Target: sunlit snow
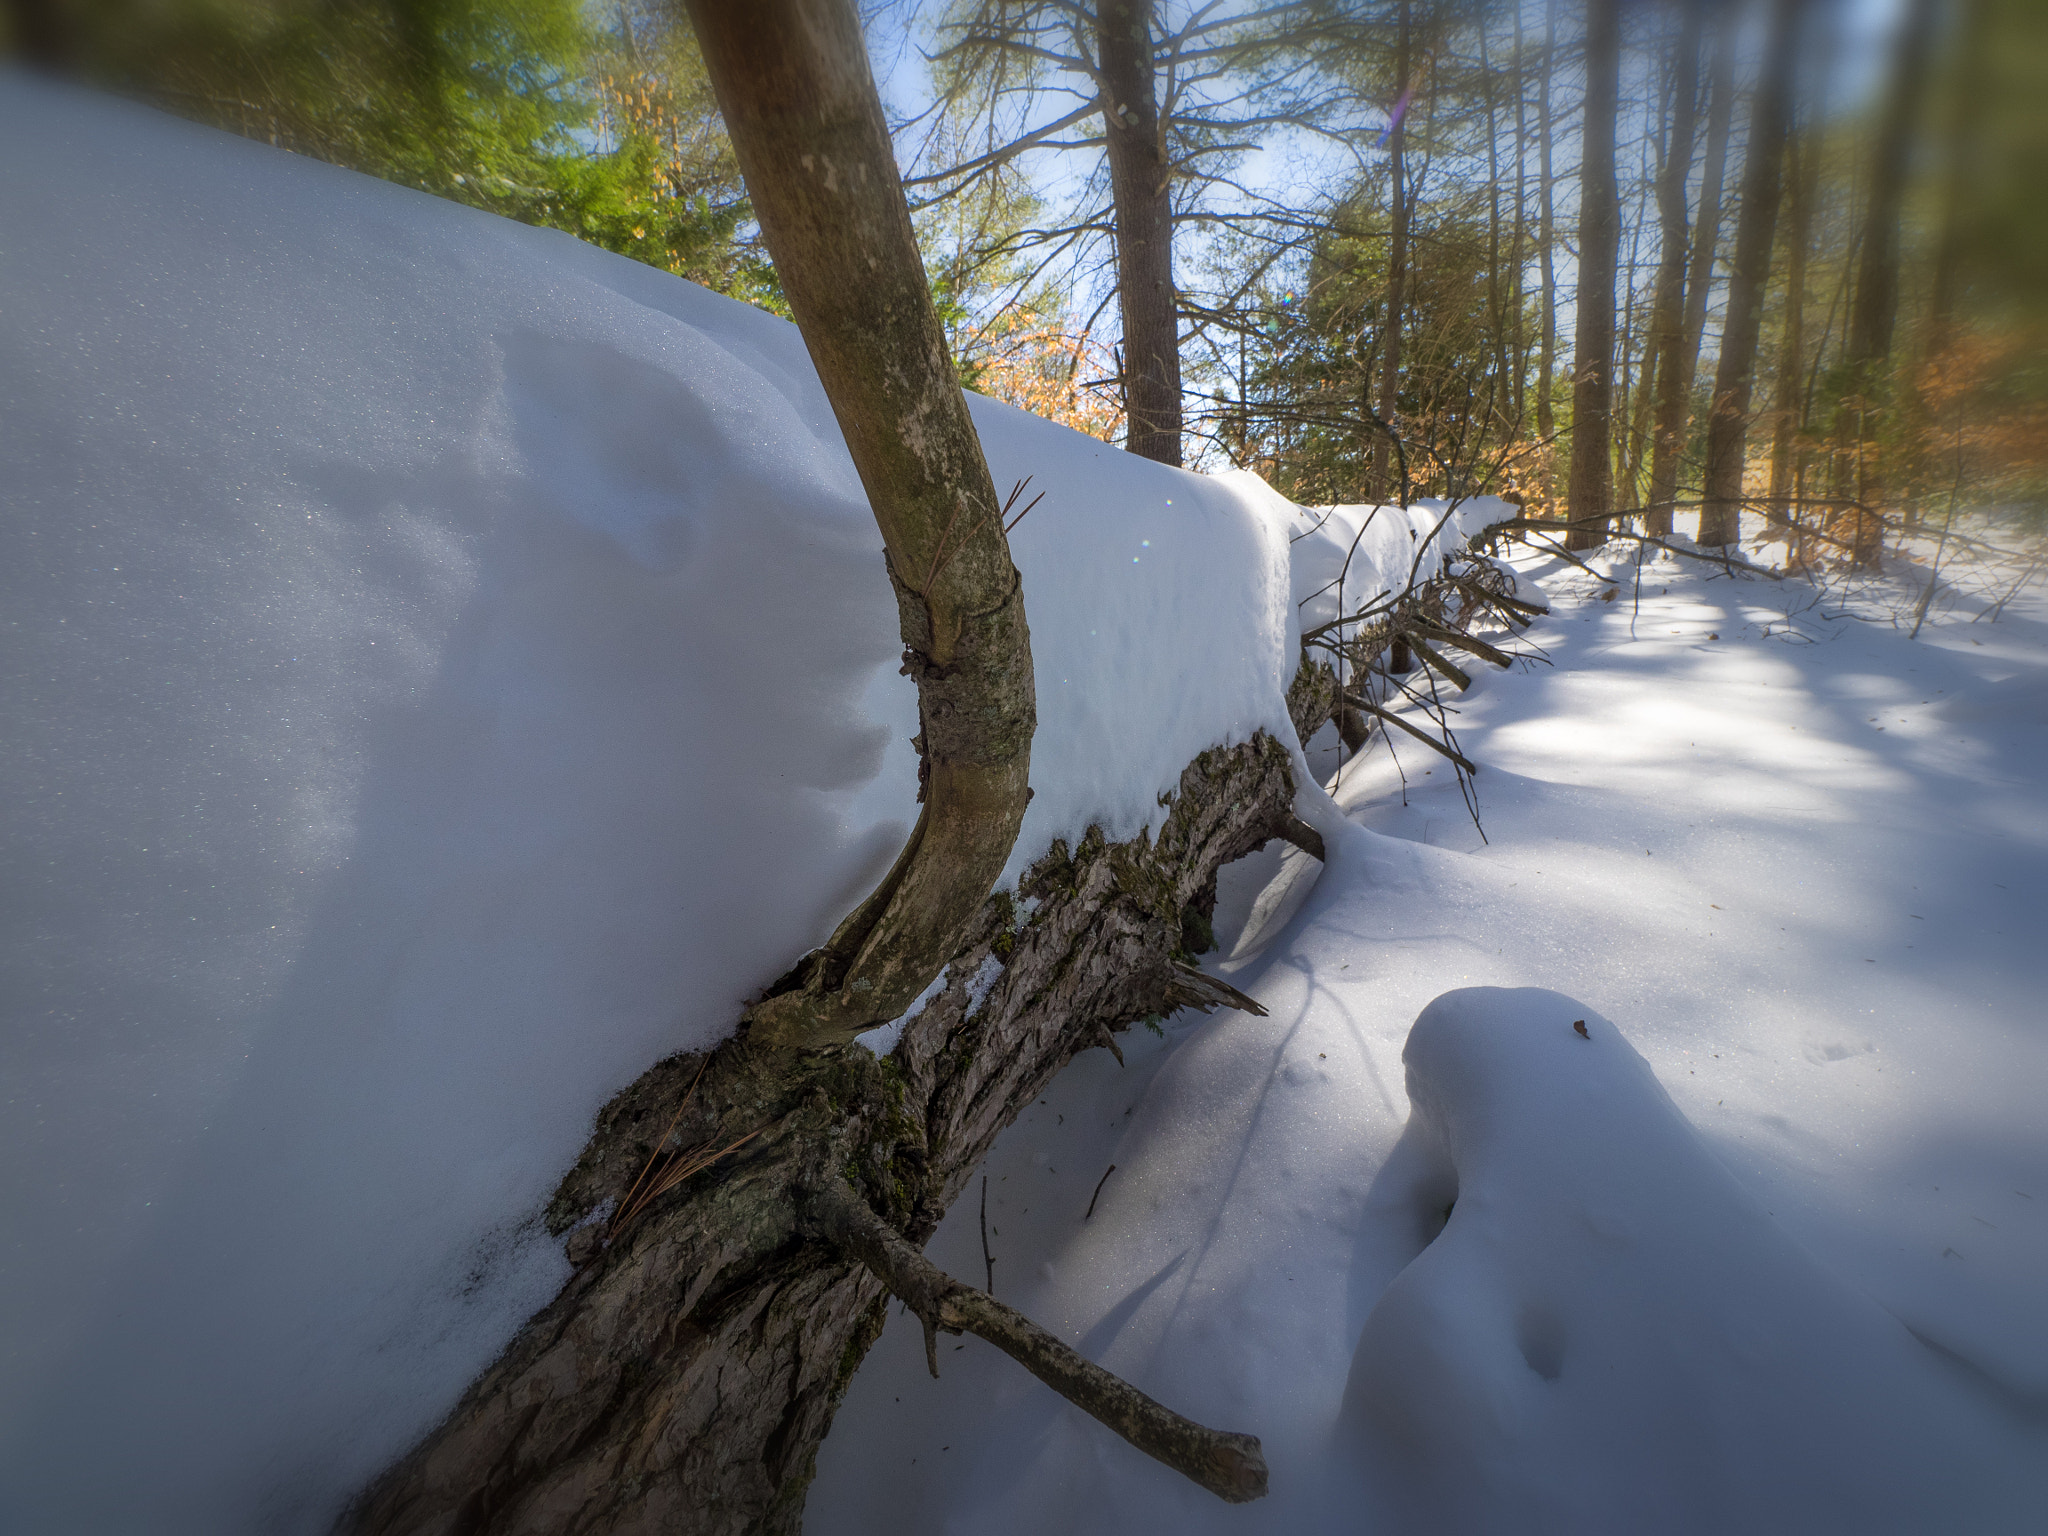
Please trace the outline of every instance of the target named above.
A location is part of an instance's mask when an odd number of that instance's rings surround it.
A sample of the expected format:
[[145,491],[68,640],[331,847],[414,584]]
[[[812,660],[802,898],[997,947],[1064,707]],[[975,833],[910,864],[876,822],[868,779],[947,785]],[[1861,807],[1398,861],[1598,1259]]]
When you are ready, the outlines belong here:
[[[873,524],[796,331],[774,319],[581,244],[105,100],[0,75],[0,484],[6,496],[0,1094],[0,1527],[41,1532],[310,1532],[441,1412],[568,1272],[535,1216],[607,1096],[665,1053],[720,1039],[743,999],[820,939],[894,856],[914,812],[913,708]],[[2019,602],[1994,626],[1938,625],[1924,639],[1792,609],[1774,584],[1607,554],[1620,595],[1557,563],[1522,562],[1556,604],[1532,634],[1555,665],[1478,676],[1457,728],[1480,773],[1483,843],[1441,758],[1311,749],[1299,811],[1324,833],[1328,868],[1277,844],[1226,872],[1213,965],[1271,1010],[1130,1032],[1127,1069],[1087,1051],[1002,1140],[988,1165],[996,1292],[1181,1411],[1264,1439],[1273,1495],[1230,1510],[1149,1463],[977,1341],[943,1348],[937,1383],[894,1316],[824,1445],[806,1527],[815,1532],[2032,1530],[2048,1496],[2048,1043],[2043,1037],[2048,625]],[[1034,798],[1010,871],[1092,823],[1135,836],[1196,752],[1285,724],[1300,629],[1405,579],[1427,534],[1464,537],[1499,506],[1297,509],[1252,477],[1171,472],[991,402],[974,405],[996,479],[1047,494],[1015,534],[1038,676]],[[955,1274],[982,1275],[974,1201],[963,1201],[930,1248]]]
[[[1677,560],[1606,555],[1599,582],[1550,558],[1523,561],[1557,602],[1530,635],[1552,664],[1479,675],[1455,705],[1460,744],[1478,761],[1483,842],[1442,760],[1400,738],[1342,766],[1330,731],[1310,757],[1354,826],[1324,829],[1330,867],[1277,844],[1225,872],[1214,964],[1271,1013],[1169,1020],[1163,1040],[1132,1031],[1125,1067],[1086,1052],[1002,1139],[987,1166],[996,1292],[1185,1413],[1263,1436],[1274,1489],[1260,1504],[1228,1509],[1149,1464],[972,1339],[926,1376],[918,1332],[894,1315],[822,1450],[807,1531],[1080,1532],[2031,1532],[2048,1502],[2048,1010],[2048,805],[2039,764],[2048,759],[2048,610],[2009,610],[1995,628],[1959,618],[1911,643],[1889,626],[1801,608],[1814,593]],[[957,1206],[927,1251],[955,1275],[981,1274],[978,1198]]]

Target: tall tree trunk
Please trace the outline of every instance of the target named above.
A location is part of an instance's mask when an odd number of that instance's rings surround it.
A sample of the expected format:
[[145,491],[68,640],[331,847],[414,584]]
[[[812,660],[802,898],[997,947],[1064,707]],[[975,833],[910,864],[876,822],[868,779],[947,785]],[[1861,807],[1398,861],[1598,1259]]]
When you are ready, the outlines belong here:
[[1100,0],[1097,23],[1103,121],[1114,208],[1119,300],[1123,329],[1123,371],[1128,451],[1175,467],[1181,464],[1182,399],[1177,307],[1172,268],[1171,168],[1157,107],[1151,0]]
[[1776,0],[1765,56],[1765,72],[1752,110],[1734,258],[1709,423],[1705,485],[1698,543],[1723,547],[1738,542],[1747,434],[1758,335],[1776,229],[1802,0]]
[[1820,157],[1817,130],[1810,127],[1787,141],[1792,178],[1785,231],[1787,258],[1785,307],[1774,386],[1774,411],[1768,516],[1774,528],[1785,529],[1794,521],[1793,497],[1799,451],[1799,438],[1805,424],[1802,405],[1805,379],[1805,294]]
[[1892,74],[1877,132],[1855,294],[1847,334],[1846,360],[1852,368],[1864,371],[1869,384],[1889,356],[1898,307],[1900,251],[1900,222],[1913,132],[1918,123],[1928,72],[1938,0],[1909,0],[1894,53]]
[[[1383,319],[1378,414],[1386,429],[1399,432],[1399,393],[1410,218],[1405,151],[1406,112],[1411,94],[1411,13],[1409,0],[1401,0],[1395,61],[1396,102],[1390,136],[1391,221],[1388,254],[1388,277]],[[1398,469],[1402,458],[1383,432],[1376,438],[1373,457],[1376,500],[1406,499],[1407,488]]]
[[1649,504],[1666,509],[1665,528],[1669,529],[1669,510],[1676,501],[1680,468],[1689,438],[1691,398],[1703,333],[1722,216],[1721,197],[1735,92],[1736,17],[1725,14],[1719,23],[1711,82],[1700,194],[1684,290],[1684,318],[1670,368],[1664,370],[1660,382]]
[[[1552,393],[1556,370],[1556,299],[1552,95],[1556,62],[1556,11],[1559,0],[1547,0],[1545,41],[1538,106],[1539,192],[1539,246],[1542,316],[1538,375],[1537,428],[1539,438],[1546,444],[1552,443],[1556,430]],[[1548,455],[1552,467],[1545,484],[1546,497],[1555,500],[1555,454]]]
[[1527,179],[1527,70],[1521,5],[1513,7],[1514,72],[1515,198],[1509,264],[1511,276],[1512,374],[1512,436],[1519,438],[1527,429],[1526,381],[1529,361],[1526,313]]
[[[1906,438],[1913,461],[1912,479],[1916,486],[1926,486],[1942,433],[1936,418],[1941,402],[1929,399],[1921,383],[1930,366],[1942,363],[1957,338],[1956,320],[1963,282],[1967,211],[1973,201],[1983,143],[1988,98],[1996,94],[1980,85],[1987,75],[1991,8],[1987,0],[1959,0],[1954,24],[1960,36],[1949,71],[1952,100],[1944,137],[1941,197],[1926,314],[1917,339],[1916,366],[1906,374]],[[1917,496],[1907,502],[1907,529],[1918,530],[1921,504]]]
[[1484,87],[1488,173],[1487,303],[1494,377],[1489,392],[1489,418],[1485,429],[1488,434],[1501,433],[1510,405],[1510,338],[1503,302],[1501,183],[1498,138],[1497,78],[1491,64],[1486,32],[1488,19],[1483,13],[1479,20],[1480,65]]
[[1641,458],[1649,423],[1648,409],[1654,364],[1649,328],[1650,306],[1638,293],[1636,285],[1645,225],[1645,192],[1654,184],[1645,165],[1642,174],[1632,179],[1631,203],[1622,222],[1629,231],[1626,256],[1618,272],[1618,312],[1623,326],[1615,363],[1615,389],[1611,418],[1615,425],[1615,478],[1610,500],[1611,507],[1639,505]]
[[1954,100],[1945,149],[1941,212],[1923,341],[1923,356],[1938,355],[1949,344],[1962,284],[1963,258],[1967,237],[1964,214],[1977,173],[1977,163],[1982,151],[1987,108],[1993,93],[1982,88],[1991,34],[1991,6],[1987,0],[1959,0],[1959,44],[1953,66]]
[[1882,544],[1882,524],[1875,507],[1885,494],[1885,468],[1878,442],[1890,395],[1888,369],[1899,299],[1900,225],[1913,132],[1918,123],[1929,70],[1937,8],[1936,0],[1909,0],[1894,51],[1891,76],[1877,130],[1853,301],[1846,331],[1844,357],[1848,385],[1837,434],[1847,440],[1841,462],[1850,469],[1853,482],[1848,488],[1857,505],[1851,550],[1858,566],[1875,567]]
[[1613,387],[1616,270],[1619,251],[1619,214],[1615,172],[1615,134],[1619,84],[1620,23],[1619,0],[1588,0],[1586,15],[1585,99],[1582,113],[1579,245],[1573,366],[1574,372],[1572,447],[1568,500],[1568,548],[1587,549],[1601,544],[1611,503],[1611,410]]
[[1629,504],[1640,505],[1645,484],[1650,435],[1653,424],[1658,359],[1648,325],[1655,319],[1653,314],[1646,316],[1640,354],[1631,352],[1627,413],[1629,422],[1623,459],[1622,481]]
[[1683,336],[1686,268],[1689,251],[1689,216],[1687,190],[1695,148],[1699,66],[1705,8],[1700,2],[1683,5],[1680,34],[1671,58],[1672,114],[1657,190],[1660,225],[1660,259],[1653,301],[1650,379],[1645,381],[1644,399],[1656,398],[1658,407],[1651,431],[1652,473],[1645,517],[1645,531],[1661,537],[1671,534],[1673,509],[1668,485],[1660,498],[1657,468],[1673,466],[1684,445],[1666,443],[1668,407],[1662,403],[1667,381],[1676,370]]

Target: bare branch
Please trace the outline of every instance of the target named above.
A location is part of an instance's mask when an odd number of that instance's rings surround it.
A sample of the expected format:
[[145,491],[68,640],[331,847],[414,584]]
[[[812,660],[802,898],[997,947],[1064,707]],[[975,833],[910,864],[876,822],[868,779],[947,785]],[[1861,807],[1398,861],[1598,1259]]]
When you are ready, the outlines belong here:
[[937,1377],[936,1332],[972,1333],[999,1347],[1051,1388],[1142,1451],[1230,1503],[1250,1502],[1267,1492],[1268,1472],[1256,1437],[1208,1428],[1178,1415],[1085,1357],[1014,1309],[947,1276],[880,1219],[846,1184],[830,1176],[809,1194],[809,1215],[818,1233],[872,1271],[923,1322],[929,1369]]

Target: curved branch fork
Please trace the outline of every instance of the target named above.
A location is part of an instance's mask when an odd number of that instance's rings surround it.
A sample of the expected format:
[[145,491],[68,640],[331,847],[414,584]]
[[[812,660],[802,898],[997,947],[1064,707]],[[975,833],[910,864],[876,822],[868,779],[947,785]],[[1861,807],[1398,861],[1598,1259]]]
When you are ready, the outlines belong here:
[[1267,1493],[1268,1472],[1257,1437],[1211,1429],[1178,1415],[1083,1356],[1014,1309],[947,1276],[878,1217],[846,1184],[830,1179],[808,1193],[808,1215],[817,1232],[873,1272],[924,1324],[928,1365],[937,1377],[936,1332],[973,1333],[1000,1348],[1051,1388],[1148,1455],[1230,1503],[1249,1502]]

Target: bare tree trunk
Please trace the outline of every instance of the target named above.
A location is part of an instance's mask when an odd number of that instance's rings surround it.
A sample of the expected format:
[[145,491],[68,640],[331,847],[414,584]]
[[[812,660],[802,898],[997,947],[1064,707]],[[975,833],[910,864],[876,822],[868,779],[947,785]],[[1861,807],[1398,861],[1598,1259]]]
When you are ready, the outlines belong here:
[[1738,542],[1747,435],[1757,342],[1780,201],[1784,153],[1802,0],[1776,0],[1765,56],[1765,70],[1752,111],[1735,250],[1708,431],[1705,485],[1698,542],[1704,547]]
[[1900,223],[1913,131],[1917,124],[1928,75],[1937,0],[1910,0],[1895,48],[1893,72],[1877,134],[1855,296],[1848,327],[1846,361],[1855,369],[1879,368],[1889,356],[1898,306],[1900,251]]
[[1488,18],[1482,13],[1478,22],[1488,162],[1488,223],[1487,268],[1488,315],[1494,378],[1489,394],[1489,432],[1498,431],[1512,398],[1510,383],[1510,337],[1503,302],[1501,183],[1498,140],[1499,126],[1496,76],[1491,64],[1486,32]]
[[[1382,324],[1383,339],[1378,415],[1388,429],[1399,431],[1399,391],[1409,233],[1409,206],[1405,149],[1406,110],[1410,94],[1411,12],[1409,0],[1402,0],[1395,60],[1396,112],[1390,135],[1391,219],[1386,296]],[[1382,501],[1398,498],[1405,502],[1407,489],[1398,472],[1399,456],[1383,432],[1375,440],[1373,460],[1375,498]]]
[[1649,503],[1668,510],[1676,500],[1680,467],[1689,437],[1691,397],[1704,326],[1721,221],[1721,193],[1733,113],[1736,19],[1728,14],[1720,20],[1712,75],[1700,195],[1684,289],[1684,320],[1671,366],[1661,375]]
[[1953,112],[1948,128],[1940,219],[1923,342],[1923,355],[1936,356],[1948,346],[1960,294],[1966,233],[1964,210],[1977,174],[1977,161],[1983,150],[1984,129],[1991,92],[1978,86],[1985,74],[1991,31],[1991,7],[1987,0],[1960,0],[1957,24],[1961,37],[1952,72],[1957,82]]
[[1097,22],[1103,117],[1115,215],[1119,297],[1123,329],[1123,371],[1128,451],[1175,467],[1182,463],[1182,400],[1177,309],[1172,267],[1172,229],[1170,168],[1156,97],[1151,0],[1100,0]]
[[1512,408],[1513,436],[1518,437],[1527,430],[1526,380],[1528,368],[1528,341],[1526,325],[1527,163],[1527,74],[1522,7],[1514,6],[1514,52],[1515,196],[1509,265],[1512,278]]
[[1879,428],[1889,403],[1888,366],[1898,307],[1901,217],[1911,144],[1927,82],[1937,0],[1909,0],[1894,51],[1891,78],[1877,129],[1854,294],[1845,336],[1844,360],[1848,385],[1837,430],[1851,495],[1857,504],[1852,550],[1858,566],[1876,566],[1882,543],[1882,525],[1874,510],[1885,491],[1885,470],[1878,444]]
[[1626,259],[1618,265],[1618,312],[1622,328],[1614,368],[1615,390],[1610,416],[1615,425],[1613,489],[1610,494],[1610,507],[1640,504],[1640,461],[1647,434],[1654,362],[1649,325],[1654,296],[1647,305],[1637,292],[1637,274],[1640,270],[1646,195],[1655,182],[1645,163],[1631,185],[1631,204],[1621,222],[1628,231]]
[[1794,519],[1792,500],[1804,413],[1802,406],[1805,371],[1805,293],[1820,156],[1817,130],[1811,128],[1787,141],[1792,179],[1785,236],[1787,255],[1785,308],[1774,387],[1774,412],[1768,516],[1774,528],[1786,528]]
[[1661,235],[1660,258],[1653,303],[1650,379],[1645,381],[1645,399],[1655,396],[1659,404],[1651,434],[1652,473],[1644,527],[1651,535],[1668,536],[1673,529],[1670,486],[1660,498],[1658,467],[1674,467],[1683,444],[1666,442],[1670,411],[1664,399],[1679,359],[1683,333],[1689,225],[1687,191],[1695,145],[1700,51],[1703,39],[1704,4],[1692,3],[1682,6],[1682,26],[1672,57],[1672,116],[1657,191]]
[[[1542,318],[1538,375],[1537,426],[1538,436],[1548,445],[1556,433],[1552,392],[1556,371],[1556,302],[1552,97],[1556,60],[1556,10],[1559,0],[1547,0],[1546,27],[1538,111],[1539,187],[1539,248],[1542,296]],[[1555,495],[1554,454],[1545,490],[1552,499]]]
[[1615,173],[1615,129],[1618,100],[1620,36],[1619,0],[1588,0],[1580,189],[1580,213],[1575,335],[1572,446],[1568,501],[1568,548],[1587,549],[1601,544],[1611,503],[1611,410],[1613,386],[1616,270],[1619,250],[1619,215]]
[[[1935,407],[1922,390],[1921,370],[1944,360],[1957,338],[1956,320],[1964,269],[1967,209],[1972,202],[1982,156],[1987,102],[1995,93],[1980,86],[1987,73],[1991,7],[1986,0],[1959,0],[1954,23],[1960,35],[1950,70],[1953,100],[1944,136],[1941,199],[1926,313],[1915,347],[1916,367],[1905,373],[1905,439],[1912,462],[1909,473],[1915,487],[1925,486],[1938,439]],[[1905,514],[1907,530],[1917,531],[1921,522],[1918,496],[1908,499]]]

